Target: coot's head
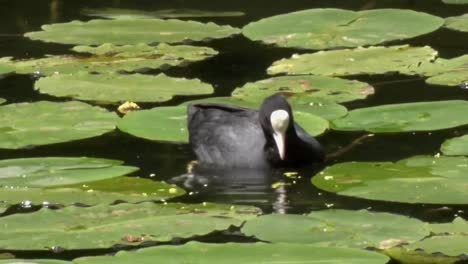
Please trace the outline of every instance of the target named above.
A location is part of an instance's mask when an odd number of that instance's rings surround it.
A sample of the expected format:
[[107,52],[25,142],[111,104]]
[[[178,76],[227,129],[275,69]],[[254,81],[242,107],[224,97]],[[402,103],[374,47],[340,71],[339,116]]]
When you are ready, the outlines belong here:
[[267,138],[267,142],[274,142],[280,158],[281,160],[285,160],[286,156],[286,139],[289,134],[294,132],[294,123],[292,111],[290,106],[286,99],[281,94],[276,94],[266,98],[263,102],[259,110],[259,115],[260,123]]

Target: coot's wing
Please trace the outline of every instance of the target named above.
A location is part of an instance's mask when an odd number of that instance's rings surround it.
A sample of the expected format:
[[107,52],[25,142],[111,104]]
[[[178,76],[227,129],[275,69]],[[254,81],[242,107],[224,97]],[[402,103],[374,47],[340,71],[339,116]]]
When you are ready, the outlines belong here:
[[188,106],[188,120],[189,140],[199,162],[200,166],[231,167],[241,167],[250,168],[267,166],[266,159],[264,152],[265,138],[262,130],[258,122],[258,112],[256,111],[240,107],[214,104],[197,104]]

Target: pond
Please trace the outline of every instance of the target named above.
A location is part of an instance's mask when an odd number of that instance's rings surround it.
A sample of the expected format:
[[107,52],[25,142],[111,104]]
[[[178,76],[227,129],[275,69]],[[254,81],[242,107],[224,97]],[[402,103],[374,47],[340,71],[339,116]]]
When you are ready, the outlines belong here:
[[[35,259],[33,263],[127,263],[138,261],[174,263],[202,262],[243,263],[290,262],[313,263],[326,259],[333,263],[450,263],[468,260],[468,179],[468,147],[465,135],[468,131],[468,58],[468,19],[460,16],[468,12],[468,1],[443,0],[263,1],[125,1],[0,0],[0,98],[5,99],[0,108],[0,263],[18,263],[1,258]],[[306,167],[268,170],[228,169],[196,170],[195,156],[187,142],[185,108],[190,101],[230,103],[257,109],[264,97],[281,91],[292,105],[297,122],[320,141],[330,157],[325,164],[312,164]],[[141,110],[125,114],[118,111],[118,106],[128,100],[137,103]]]

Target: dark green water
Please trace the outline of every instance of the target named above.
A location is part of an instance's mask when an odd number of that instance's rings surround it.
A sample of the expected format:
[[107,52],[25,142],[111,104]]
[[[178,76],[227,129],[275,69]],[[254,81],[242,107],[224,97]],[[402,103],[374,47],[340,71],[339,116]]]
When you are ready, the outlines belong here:
[[[183,8],[228,11],[244,11],[246,15],[241,17],[197,19],[204,22],[208,21],[240,27],[263,17],[305,9],[321,7],[334,7],[355,10],[378,8],[401,8],[417,10],[444,17],[468,13],[468,7],[441,4],[439,0],[423,0],[327,1],[259,1],[173,0],[169,1],[129,0],[106,1],[102,0],[63,1],[59,0],[0,0],[0,57],[11,56],[18,58],[35,58],[50,54],[66,54],[71,46],[32,41],[22,37],[23,33],[38,30],[42,24],[91,19],[80,15],[80,10],[85,7],[113,7],[152,10],[175,8]],[[368,208],[372,210],[397,213],[415,217],[428,221],[441,222],[452,220],[456,214],[468,218],[468,206],[454,206],[414,205],[368,201],[324,193],[312,186],[309,179],[319,168],[302,169],[303,180],[294,185],[276,189],[271,189],[271,184],[278,180],[274,175],[251,174],[241,171],[220,172],[218,181],[210,181],[208,188],[198,187],[193,190],[198,193],[177,199],[186,202],[199,202],[203,201],[257,205],[266,212],[304,213],[329,207],[355,209]],[[117,131],[97,138],[22,150],[0,150],[0,159],[24,157],[53,156],[89,156],[119,159],[141,168],[139,175],[145,178],[154,173],[157,180],[168,180],[185,173],[187,163],[194,159],[189,146],[157,143],[136,138]],[[298,50],[271,47],[253,42],[241,36],[195,44],[209,46],[220,51],[220,56],[182,68],[173,68],[164,72],[169,75],[200,79],[213,85],[216,90],[215,96],[228,95],[235,88],[249,81],[255,81],[266,77],[266,68],[277,59],[290,56]],[[354,161],[393,161],[419,154],[433,155],[439,152],[439,146],[445,139],[467,133],[468,126],[456,129],[427,133],[406,133],[378,135],[331,162]],[[372,76],[361,76],[356,79],[368,82],[376,88],[376,94],[367,99],[346,104],[349,109],[367,106],[394,103],[456,99],[468,99],[468,91],[457,87],[428,86],[422,79],[397,75]],[[429,45],[438,50],[441,57],[449,58],[468,53],[468,34],[441,29],[436,32],[404,42],[392,42],[391,44],[410,43],[416,45]],[[67,100],[39,94],[33,90],[34,77],[26,75],[10,75],[0,79],[0,97],[6,98],[10,103],[49,100],[59,101]],[[319,138],[328,152],[332,152],[362,135],[357,133],[330,132]],[[179,97],[163,105],[174,105],[196,97]],[[24,212],[19,208],[11,208],[6,214]],[[45,256],[32,252],[22,254],[30,257]],[[184,181],[192,186],[194,181]],[[145,104],[149,108],[157,105]]]

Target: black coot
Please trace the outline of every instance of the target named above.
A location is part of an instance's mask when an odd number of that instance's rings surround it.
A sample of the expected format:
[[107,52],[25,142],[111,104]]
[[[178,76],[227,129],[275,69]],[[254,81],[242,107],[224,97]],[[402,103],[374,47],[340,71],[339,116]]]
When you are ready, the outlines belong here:
[[276,94],[265,99],[258,111],[240,107],[220,104],[194,104],[188,106],[188,120],[189,140],[198,160],[198,166],[205,167],[216,167],[225,168],[230,167],[247,168],[291,167],[324,162],[325,156],[323,149],[318,141],[298,125],[294,121],[290,105],[282,95]]

